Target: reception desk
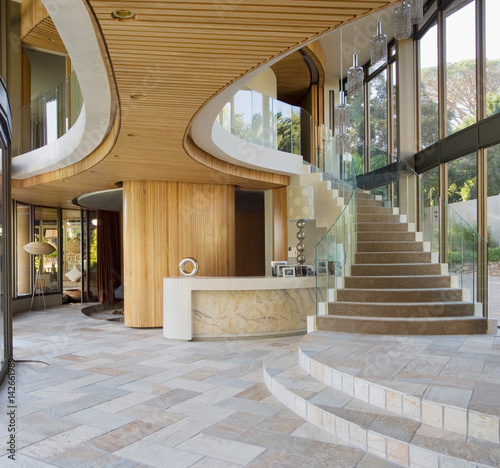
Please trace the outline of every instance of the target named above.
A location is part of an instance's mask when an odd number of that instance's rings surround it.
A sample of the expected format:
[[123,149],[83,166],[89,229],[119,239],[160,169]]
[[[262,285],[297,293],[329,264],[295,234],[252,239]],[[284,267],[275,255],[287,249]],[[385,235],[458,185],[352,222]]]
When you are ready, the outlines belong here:
[[183,340],[200,339],[231,338],[250,336],[281,335],[305,332],[307,327],[307,316],[315,314],[315,277],[178,277],[164,278],[163,297],[163,334],[166,338]]

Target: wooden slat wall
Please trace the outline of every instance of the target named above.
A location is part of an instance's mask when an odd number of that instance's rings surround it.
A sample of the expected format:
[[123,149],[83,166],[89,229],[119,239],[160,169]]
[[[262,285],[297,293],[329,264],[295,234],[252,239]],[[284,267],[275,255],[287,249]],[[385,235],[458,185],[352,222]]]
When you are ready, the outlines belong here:
[[21,4],[21,38],[23,38],[33,29],[40,23],[44,20],[49,17],[48,13],[43,4],[40,0],[24,0]]
[[274,234],[274,245],[273,260],[278,261],[288,261],[288,224],[287,201],[287,187],[277,189],[273,190],[273,214],[274,226],[273,230]]
[[132,327],[160,327],[163,323],[163,277],[179,276],[178,264],[184,257],[195,257],[200,265],[199,276],[233,276],[235,272],[235,208],[234,187],[226,185],[204,184],[196,184],[156,181],[125,181],[123,185],[124,207],[124,281],[125,303],[125,324]]

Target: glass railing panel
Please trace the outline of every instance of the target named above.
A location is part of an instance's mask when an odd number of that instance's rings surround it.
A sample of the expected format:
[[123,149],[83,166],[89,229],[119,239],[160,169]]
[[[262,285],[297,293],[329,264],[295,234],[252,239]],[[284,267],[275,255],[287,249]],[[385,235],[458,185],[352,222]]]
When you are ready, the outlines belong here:
[[75,73],[53,89],[33,100],[30,104],[23,106],[19,109],[19,116],[17,144],[13,144],[13,155],[16,156],[42,147],[56,140],[65,134],[73,125],[80,114],[83,104],[82,94]]
[[251,109],[252,122],[251,120],[252,134],[251,141],[255,144],[259,145],[264,146],[263,131],[263,114],[264,102],[265,96],[259,93],[251,92],[252,110]]
[[230,115],[231,121],[231,132],[238,138],[248,141],[252,141],[252,92],[249,90],[241,90],[232,98],[232,111]]
[[316,315],[327,315],[328,291],[328,277],[327,272],[328,258],[327,254],[328,248],[327,241],[327,236],[324,236],[316,246],[315,248],[316,288]]
[[291,106],[291,144],[292,148],[291,152],[294,154],[299,155],[301,154],[301,132],[302,108],[295,106]]
[[487,252],[487,242],[479,235],[474,226],[469,224],[449,205],[440,197],[436,188],[427,183],[409,166],[391,156],[392,162],[360,177],[360,188],[380,196],[388,205],[398,209],[400,215],[405,215],[412,228],[422,233],[427,248],[436,253],[440,262],[447,264],[449,274],[456,279],[458,286],[464,293],[464,299],[475,303],[487,297],[487,261],[479,261],[481,252]]
[[216,119],[224,128],[240,139],[271,149],[279,150],[293,154],[301,155],[305,158],[310,154],[310,150],[307,146],[311,140],[311,118],[309,114],[299,107],[288,104],[251,90],[243,89],[235,94],[231,100],[222,109]]

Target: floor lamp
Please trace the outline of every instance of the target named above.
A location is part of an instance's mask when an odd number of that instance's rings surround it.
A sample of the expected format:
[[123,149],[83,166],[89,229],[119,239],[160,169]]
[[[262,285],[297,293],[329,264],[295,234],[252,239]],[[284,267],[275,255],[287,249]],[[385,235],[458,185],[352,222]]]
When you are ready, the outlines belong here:
[[46,309],[43,287],[41,283],[40,271],[42,256],[49,255],[56,250],[54,246],[50,244],[42,242],[35,241],[27,244],[23,247],[26,251],[32,255],[39,257],[39,261],[38,266],[36,273],[34,282],[31,302],[30,309],[31,310],[33,304],[34,296],[36,292],[36,286],[40,280],[40,288],[43,301],[44,309]]
[[301,265],[305,262],[306,258],[304,253],[305,249],[304,238],[305,240],[305,233],[304,229],[306,221],[310,221],[314,219],[314,211],[313,190],[313,186],[292,186],[288,188],[288,217],[289,221],[296,221],[298,229],[297,236],[299,242],[297,245],[297,262]]

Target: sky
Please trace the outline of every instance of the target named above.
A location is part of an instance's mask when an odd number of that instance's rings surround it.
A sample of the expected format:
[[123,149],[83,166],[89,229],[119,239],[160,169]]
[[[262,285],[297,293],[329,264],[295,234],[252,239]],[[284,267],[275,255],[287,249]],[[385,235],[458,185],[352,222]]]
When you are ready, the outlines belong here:
[[[473,59],[475,56],[475,33],[473,25],[475,14],[475,3],[472,2],[466,6],[447,18],[446,24],[447,32],[447,62],[453,63],[467,59]],[[488,59],[500,58],[500,30],[498,27],[498,20],[500,17],[500,0],[486,0],[486,51]],[[422,39],[421,46],[422,53],[421,64],[422,68],[425,68],[437,65],[437,53],[436,42],[437,26]]]

